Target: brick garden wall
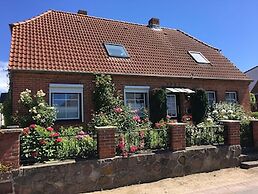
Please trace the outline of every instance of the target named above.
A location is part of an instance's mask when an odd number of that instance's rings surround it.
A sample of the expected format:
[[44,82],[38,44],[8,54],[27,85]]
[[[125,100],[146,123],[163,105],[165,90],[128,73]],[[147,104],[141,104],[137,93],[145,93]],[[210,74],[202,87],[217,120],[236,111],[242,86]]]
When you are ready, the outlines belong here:
[[[248,87],[249,82],[245,81],[236,81],[214,80],[192,79],[169,78],[161,77],[149,77],[137,76],[113,75],[113,80],[117,89],[123,94],[123,90],[124,86],[128,85],[143,86],[150,86],[150,89],[164,87],[178,87],[199,88],[203,88],[206,90],[212,90],[216,91],[217,101],[223,101],[225,98],[225,91],[237,91],[238,95],[238,99],[239,103],[243,105],[246,110],[250,110],[249,94]],[[17,105],[19,97],[20,92],[26,89],[26,88],[31,89],[34,93],[38,90],[41,89],[47,93],[47,101],[48,97],[49,85],[50,83],[71,84],[84,84],[84,120],[89,123],[93,107],[93,102],[92,95],[94,88],[94,78],[92,74],[68,73],[48,73],[15,72],[11,72],[11,84],[13,99],[12,103],[14,108],[13,113],[17,110]],[[62,123],[68,125],[73,124],[77,124],[78,121],[69,122]]]

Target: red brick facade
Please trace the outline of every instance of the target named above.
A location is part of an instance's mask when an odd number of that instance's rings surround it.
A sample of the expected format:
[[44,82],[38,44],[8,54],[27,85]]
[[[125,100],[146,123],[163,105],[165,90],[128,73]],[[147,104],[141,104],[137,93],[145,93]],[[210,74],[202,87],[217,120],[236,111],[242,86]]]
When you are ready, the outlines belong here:
[[251,123],[251,125],[253,133],[253,139],[254,147],[257,148],[258,148],[258,120],[252,120]]
[[[120,91],[122,95],[124,86],[150,86],[150,90],[155,88],[168,87],[184,87],[192,89],[198,88],[202,88],[206,90],[211,90],[216,91],[217,102],[225,100],[225,91],[237,91],[238,101],[246,110],[250,110],[249,94],[248,89],[249,81],[218,80],[198,79],[175,78],[142,76],[117,75],[113,75],[113,80],[118,91]],[[94,88],[94,77],[92,74],[72,73],[39,72],[35,73],[31,72],[19,71],[11,71],[10,75],[11,79],[13,114],[18,108],[18,101],[20,92],[28,88],[34,93],[40,89],[47,93],[47,99],[48,101],[49,85],[50,83],[69,84],[83,84],[84,88],[84,92],[83,96],[84,102],[83,101],[84,119],[85,123],[90,121],[93,108],[93,101],[92,96]],[[185,110],[184,106],[185,104],[184,95],[181,94],[180,97],[181,114],[183,115]],[[63,124],[78,124],[78,121],[70,121],[68,122],[63,122]]]

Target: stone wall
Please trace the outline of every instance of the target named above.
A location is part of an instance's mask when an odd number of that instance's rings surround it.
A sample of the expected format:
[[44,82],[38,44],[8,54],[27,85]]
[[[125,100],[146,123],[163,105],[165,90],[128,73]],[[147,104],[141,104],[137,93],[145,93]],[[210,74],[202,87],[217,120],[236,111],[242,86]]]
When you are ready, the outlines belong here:
[[44,193],[73,193],[86,192],[104,189],[108,189],[128,185],[154,181],[164,178],[182,176],[202,172],[206,172],[229,167],[234,167],[239,165],[239,157],[241,152],[241,148],[238,144],[233,146],[221,146],[217,147],[213,146],[208,146],[190,147],[185,150],[173,152],[169,151],[161,153],[154,153],[132,156],[128,158],[117,157],[109,159],[76,161],[69,161],[57,163],[36,165],[32,166],[22,167],[18,170],[14,171],[11,179],[9,176],[9,182],[12,182],[15,193],[26,194],[35,193],[39,194]]

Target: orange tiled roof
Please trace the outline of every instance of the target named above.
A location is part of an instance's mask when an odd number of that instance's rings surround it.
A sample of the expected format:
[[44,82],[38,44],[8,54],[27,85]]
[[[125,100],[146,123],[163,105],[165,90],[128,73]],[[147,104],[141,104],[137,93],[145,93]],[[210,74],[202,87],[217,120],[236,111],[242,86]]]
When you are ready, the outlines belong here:
[[[197,78],[218,79],[226,79],[249,80],[249,78],[241,72],[226,58],[222,55],[218,49],[214,48],[179,30],[164,28],[160,31],[154,30],[144,25],[142,25],[94,17],[83,15],[50,10],[36,17],[26,21],[12,24],[12,36],[9,66],[10,70],[58,71],[73,72],[98,73],[138,75],[157,76]],[[103,45],[106,42],[117,43],[125,46],[130,58],[119,58],[109,57]],[[199,51],[212,63],[208,65],[203,65],[196,63],[188,53],[188,51]]]

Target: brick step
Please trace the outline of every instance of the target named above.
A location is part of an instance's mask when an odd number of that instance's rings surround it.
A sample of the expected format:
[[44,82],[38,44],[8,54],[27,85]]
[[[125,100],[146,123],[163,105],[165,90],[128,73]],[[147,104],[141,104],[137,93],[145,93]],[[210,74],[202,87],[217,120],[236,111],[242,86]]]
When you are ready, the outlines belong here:
[[240,167],[244,169],[250,169],[251,168],[258,167],[258,160],[254,161],[241,162]]

